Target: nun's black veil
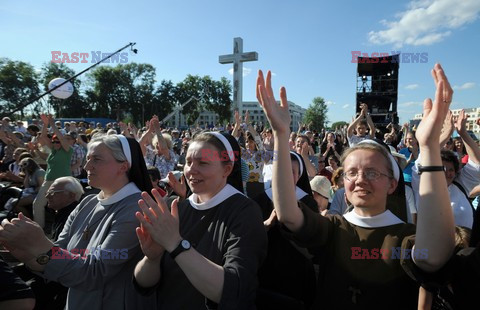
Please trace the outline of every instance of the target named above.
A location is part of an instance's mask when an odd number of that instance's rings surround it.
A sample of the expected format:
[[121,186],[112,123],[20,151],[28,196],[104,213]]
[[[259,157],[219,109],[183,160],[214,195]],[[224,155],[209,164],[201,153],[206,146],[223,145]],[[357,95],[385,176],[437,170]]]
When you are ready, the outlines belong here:
[[145,192],[151,193],[152,188],[153,188],[148,174],[147,169],[141,149],[139,143],[135,139],[126,137],[129,144],[131,154],[132,162],[128,175],[129,181],[134,182],[138,188],[142,191],[147,191]]
[[227,179],[227,183],[229,184],[244,194],[243,187],[242,177],[241,170],[241,150],[239,145],[236,139],[232,135],[223,132],[219,134],[221,134],[227,139],[231,146],[235,157],[233,169]]
[[[402,170],[397,162],[398,167],[400,174],[399,172],[399,177],[398,184],[394,192],[387,196],[387,202],[386,209],[390,210],[393,214],[406,223],[408,222],[407,212],[409,212],[406,200],[405,191],[405,184],[403,175]],[[382,140],[378,139],[371,139],[376,142],[386,149],[389,154],[391,154],[390,149]]]
[[[222,132],[216,132],[222,135],[226,138],[230,145],[233,151],[234,155],[234,165],[231,173],[227,178],[227,183],[242,193],[244,193],[241,170],[241,150],[239,145],[237,141],[233,136],[228,133]],[[185,183],[187,188],[186,193],[186,197],[189,197],[192,193],[192,192],[186,181]],[[209,131],[205,131],[201,133],[209,134]],[[213,136],[218,139],[214,134]],[[220,141],[222,145],[224,144]],[[184,177],[184,175],[181,176]]]
[[299,179],[296,184],[296,186],[303,190],[304,192],[313,197],[313,193],[310,186],[309,179],[305,163],[301,155],[293,151],[290,151],[291,162],[296,161],[296,162],[301,161],[300,165],[302,165],[303,169],[302,173]]

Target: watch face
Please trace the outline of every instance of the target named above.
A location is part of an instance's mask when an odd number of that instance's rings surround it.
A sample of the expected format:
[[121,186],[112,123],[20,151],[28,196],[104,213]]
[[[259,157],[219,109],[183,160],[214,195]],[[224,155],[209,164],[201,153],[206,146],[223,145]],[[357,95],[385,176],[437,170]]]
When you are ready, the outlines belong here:
[[49,256],[44,254],[45,255],[40,255],[36,260],[38,264],[43,265],[47,264],[49,262],[50,258]]
[[190,249],[191,246],[188,240],[182,240],[181,244],[184,249]]

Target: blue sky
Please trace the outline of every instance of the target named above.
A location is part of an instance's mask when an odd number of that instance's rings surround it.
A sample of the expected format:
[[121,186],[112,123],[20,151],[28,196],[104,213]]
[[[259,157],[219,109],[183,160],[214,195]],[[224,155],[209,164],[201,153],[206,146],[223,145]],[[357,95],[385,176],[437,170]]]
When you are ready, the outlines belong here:
[[[204,76],[209,75],[216,80],[223,76],[231,79],[231,65],[218,64],[218,56],[232,52],[234,37],[243,37],[245,51],[256,51],[259,55],[259,61],[244,63],[243,97],[244,101],[255,100],[255,82],[257,69],[270,70],[274,73],[274,89],[286,86],[288,99],[306,108],[315,96],[321,96],[329,103],[329,121],[349,121],[354,114],[356,78],[356,64],[351,63],[351,51],[360,51],[365,53],[398,51],[416,53],[428,53],[428,63],[400,63],[398,110],[402,123],[422,111],[422,100],[435,94],[430,71],[436,61],[442,63],[455,90],[452,108],[480,107],[480,78],[477,71],[480,67],[480,0],[360,1],[324,1],[262,0],[222,1],[218,0],[154,1],[83,1],[79,2],[31,1],[3,1],[0,10],[1,35],[0,56],[28,62],[38,68],[52,59],[51,51],[61,51],[66,53],[99,51],[112,52],[132,41],[137,43],[138,54],[129,53],[128,60],[156,66],[158,82],[164,79],[179,82],[189,74]],[[67,64],[78,72],[91,64]]]

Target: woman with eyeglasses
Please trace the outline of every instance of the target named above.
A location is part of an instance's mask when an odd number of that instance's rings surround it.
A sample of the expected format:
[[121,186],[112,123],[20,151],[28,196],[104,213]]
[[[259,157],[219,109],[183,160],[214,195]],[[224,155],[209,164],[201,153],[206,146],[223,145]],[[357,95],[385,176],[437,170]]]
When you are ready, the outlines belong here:
[[[4,244],[16,258],[48,280],[57,282],[69,288],[66,309],[87,309],[91,310],[116,309],[150,309],[150,300],[136,294],[131,280],[135,264],[143,257],[135,231],[138,225],[135,213],[138,209],[137,204],[142,191],[150,191],[152,188],[139,144],[133,139],[118,135],[95,137],[89,144],[85,168],[90,186],[101,190],[99,194],[86,196],[70,214],[60,235],[54,243],[47,238],[38,224],[21,214],[10,222],[4,221],[0,230],[0,243]],[[61,192],[52,190],[49,195],[61,195]]]
[[[33,220],[39,224],[43,228],[45,225],[45,207],[47,203],[45,196],[45,194],[55,179],[65,176],[71,176],[70,162],[73,152],[73,148],[55,124],[54,118],[50,115],[46,115],[42,114],[41,117],[43,124],[39,142],[50,149],[51,151],[47,158],[47,166],[45,179],[33,203]],[[49,126],[53,130],[54,134],[50,140],[47,131]]]
[[[291,169],[288,141],[290,118],[285,87],[280,90],[280,106],[275,100],[271,86],[271,72],[267,73],[266,82],[260,70],[257,82],[257,97],[274,130],[275,150],[278,156],[273,165],[273,200],[278,219],[285,225],[284,233],[299,245],[311,248],[320,262],[318,287],[314,309],[411,309],[417,306],[418,286],[402,269],[401,262],[412,260],[417,267],[428,272],[436,271],[448,260],[454,250],[454,223],[445,180],[441,166],[439,139],[442,124],[452,99],[453,92],[441,67],[437,64],[432,72],[436,87],[435,103],[427,98],[424,103],[424,117],[416,132],[422,155],[423,174],[420,183],[419,211],[417,228],[404,222],[390,211],[386,199],[394,192],[400,178],[400,172],[397,164],[385,148],[374,142],[361,143],[347,150],[342,157],[346,198],[353,206],[353,210],[343,215],[321,216],[296,201],[292,178],[286,178],[282,175]],[[406,248],[405,244],[416,232],[415,249]]]

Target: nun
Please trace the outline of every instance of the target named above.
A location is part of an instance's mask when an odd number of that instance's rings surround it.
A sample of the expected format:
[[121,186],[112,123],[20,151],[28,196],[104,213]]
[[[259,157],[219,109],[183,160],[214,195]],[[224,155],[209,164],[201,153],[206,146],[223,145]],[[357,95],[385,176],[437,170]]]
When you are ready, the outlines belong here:
[[136,214],[141,225],[136,231],[145,257],[137,264],[134,274],[134,282],[138,291],[144,294],[157,293],[157,309],[254,309],[257,284],[257,272],[266,254],[267,240],[260,210],[254,202],[244,195],[241,175],[240,148],[236,140],[230,134],[214,132],[204,132],[196,135],[190,144],[186,156],[184,175],[192,194],[180,203],[176,200],[172,203],[171,212],[156,190],[152,190],[155,201],[145,191],[139,204],[141,211]]
[[[268,252],[267,257],[259,272],[260,289],[258,293],[257,304],[258,309],[307,309],[312,303],[314,298],[316,282],[314,270],[310,255],[306,249],[297,246],[283,236],[280,223],[277,219],[272,198],[272,187],[254,199],[261,208],[265,227],[268,232]],[[300,201],[312,211],[318,213],[318,207],[313,195],[308,176],[302,156],[290,150],[290,157],[292,164],[291,176],[294,180],[296,197],[297,201]],[[285,177],[289,177],[287,171]]]
[[[95,138],[89,143],[85,167],[90,185],[101,190],[98,194],[86,196],[70,215],[58,240],[54,243],[47,238],[38,224],[21,214],[10,222],[4,221],[0,230],[0,242],[6,246],[15,257],[47,280],[55,281],[69,288],[66,309],[148,309],[148,299],[136,294],[131,279],[135,265],[143,257],[135,231],[138,224],[135,214],[142,191],[148,191],[152,188],[139,144],[133,139],[118,135],[109,135]],[[62,195],[60,190],[55,195]]]

